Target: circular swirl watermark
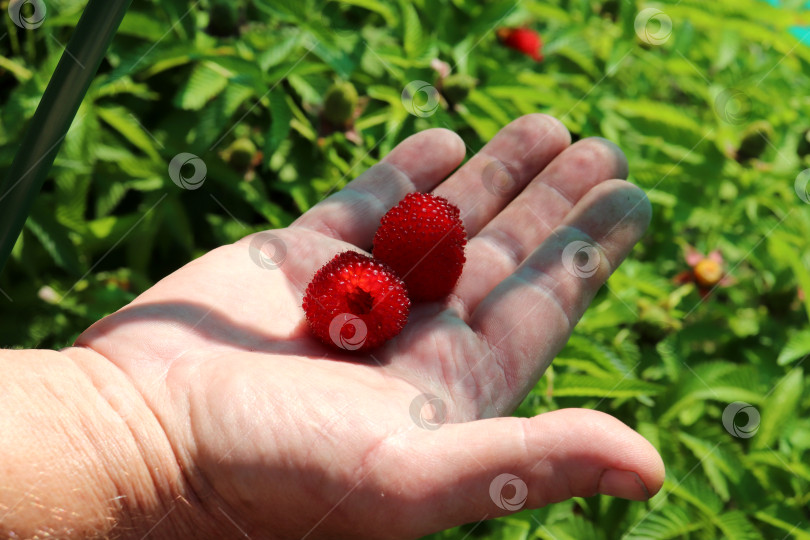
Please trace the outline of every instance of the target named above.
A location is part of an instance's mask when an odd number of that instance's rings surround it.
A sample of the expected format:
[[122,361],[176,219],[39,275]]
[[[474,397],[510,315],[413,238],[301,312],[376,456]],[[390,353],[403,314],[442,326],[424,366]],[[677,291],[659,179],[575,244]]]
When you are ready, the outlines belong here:
[[251,240],[249,247],[249,255],[255,264],[261,268],[273,270],[279,268],[285,260],[287,255],[287,249],[286,244],[282,239],[270,232],[262,232],[255,235]]
[[[655,8],[646,8],[639,12],[636,17],[634,23],[635,31],[640,40],[651,45],[660,45],[666,42],[670,37],[672,33],[672,19],[662,11]],[[650,26],[657,23],[658,28],[652,31]]]
[[714,106],[716,114],[725,122],[732,125],[740,125],[746,122],[750,118],[752,106],[751,100],[747,94],[738,89],[730,88],[719,93],[715,99]]
[[411,403],[409,410],[411,418],[418,427],[429,430],[436,430],[446,422],[447,416],[446,405],[438,396],[428,393],[423,393],[416,397]]
[[485,189],[490,193],[499,197],[504,197],[512,195],[517,187],[517,182],[510,170],[504,163],[498,160],[493,160],[487,164],[482,173],[482,181]]
[[583,278],[589,278],[595,274],[600,264],[600,255],[598,249],[590,243],[583,241],[573,241],[566,246],[562,253],[562,262],[565,269],[573,276]]
[[[177,186],[187,190],[195,190],[201,188],[207,176],[207,167],[204,161],[194,154],[184,152],[176,155],[170,162],[168,168],[170,177]],[[187,165],[193,166],[194,171],[191,176],[183,176],[182,169]]]
[[[406,110],[411,114],[422,118],[430,116],[438,110],[440,101],[440,95],[437,89],[427,82],[419,80],[415,80],[406,85],[401,94],[401,101]],[[420,93],[425,95],[424,102],[417,98]]]
[[[525,505],[528,494],[528,488],[525,482],[515,475],[508,473],[504,473],[497,476],[490,484],[489,493],[492,500],[499,508],[509,511],[515,511],[519,510]],[[515,491],[514,495],[509,498],[505,497],[503,491],[506,486],[512,486]]]
[[[722,413],[722,422],[724,427],[729,434],[739,438],[750,438],[754,436],[758,430],[760,425],[760,413],[753,405],[743,402],[738,401],[729,404]],[[741,425],[737,423],[737,416],[741,413],[746,416],[745,424]]]
[[799,198],[805,203],[810,204],[810,169],[805,169],[798,174],[795,181],[794,186],[795,191]]
[[[11,0],[8,6],[8,14],[16,26],[26,29],[35,29],[40,27],[44,22],[47,10],[45,3],[41,0]],[[23,15],[22,10],[25,5],[31,5],[34,11],[28,16]]]
[[366,324],[359,316],[349,313],[341,313],[334,317],[329,326],[329,334],[330,338],[335,345],[345,350],[352,351],[360,349],[365,342],[368,334]]

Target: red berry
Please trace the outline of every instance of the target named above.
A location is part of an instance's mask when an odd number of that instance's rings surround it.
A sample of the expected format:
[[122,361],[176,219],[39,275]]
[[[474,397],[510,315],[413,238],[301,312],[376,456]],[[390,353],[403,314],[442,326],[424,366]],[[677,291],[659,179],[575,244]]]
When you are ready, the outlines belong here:
[[337,255],[317,272],[308,286],[303,299],[303,307],[311,331],[326,344],[347,350],[368,350],[376,347],[398,334],[406,324],[410,307],[410,303],[404,283],[394,272],[383,263],[365,255],[352,251],[347,251]]
[[391,267],[405,281],[412,300],[439,300],[451,292],[460,277],[465,260],[464,249],[466,242],[466,234],[459,216],[459,210],[445,199],[431,194],[410,193],[384,215],[373,242],[373,255]]
[[497,30],[497,35],[503,45],[510,48],[521,52],[539,62],[543,60],[543,56],[541,52],[543,44],[540,34],[528,28],[501,28]]

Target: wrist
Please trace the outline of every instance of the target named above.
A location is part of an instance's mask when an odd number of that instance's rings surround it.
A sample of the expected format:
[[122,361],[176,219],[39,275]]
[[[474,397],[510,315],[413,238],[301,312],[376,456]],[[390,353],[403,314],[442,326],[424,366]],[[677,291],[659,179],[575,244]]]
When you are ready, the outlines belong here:
[[127,537],[183,537],[188,524],[195,524],[195,530],[215,529],[213,521],[192,492],[159,423],[141,396],[124,374],[100,355],[87,349],[70,348],[63,351],[0,351],[0,376],[8,390],[0,396],[0,410],[4,411],[0,423],[0,475],[4,480],[0,488],[0,536],[29,537],[46,534],[60,538]]

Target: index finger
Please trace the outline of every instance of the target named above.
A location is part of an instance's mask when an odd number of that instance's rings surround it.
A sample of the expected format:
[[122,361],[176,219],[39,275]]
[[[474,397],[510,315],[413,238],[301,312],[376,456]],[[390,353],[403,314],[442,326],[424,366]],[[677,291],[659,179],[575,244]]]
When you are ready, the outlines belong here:
[[363,249],[368,249],[385,212],[400,201],[406,194],[415,191],[430,191],[457,167],[465,157],[465,145],[455,133],[447,129],[435,128],[412,135],[400,143],[379,163],[371,167],[341,190],[317,204],[295,221],[290,227],[303,227],[314,230],[333,238],[351,243]]

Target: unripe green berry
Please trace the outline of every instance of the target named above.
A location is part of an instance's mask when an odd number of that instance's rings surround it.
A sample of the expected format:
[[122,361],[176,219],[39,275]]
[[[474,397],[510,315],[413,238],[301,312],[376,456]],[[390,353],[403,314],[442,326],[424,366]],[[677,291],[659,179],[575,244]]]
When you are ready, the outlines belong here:
[[328,121],[334,126],[341,127],[348,125],[351,121],[358,103],[358,93],[354,86],[350,81],[334,83],[326,93],[324,101],[323,116]]
[[257,149],[253,141],[248,138],[239,138],[232,143],[226,151],[228,154],[228,161],[236,170],[246,170],[250,166],[257,151]]

